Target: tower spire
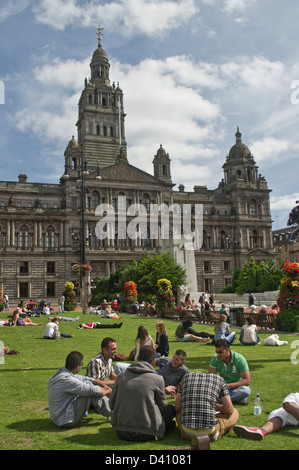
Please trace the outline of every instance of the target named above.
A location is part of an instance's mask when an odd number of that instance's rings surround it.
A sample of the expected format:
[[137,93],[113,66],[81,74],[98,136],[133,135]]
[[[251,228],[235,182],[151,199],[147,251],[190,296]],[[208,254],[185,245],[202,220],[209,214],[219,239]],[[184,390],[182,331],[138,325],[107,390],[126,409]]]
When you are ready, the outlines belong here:
[[97,37],[98,35],[98,46],[101,47],[102,45],[101,41],[102,43],[103,30],[105,29],[99,25],[98,30]]

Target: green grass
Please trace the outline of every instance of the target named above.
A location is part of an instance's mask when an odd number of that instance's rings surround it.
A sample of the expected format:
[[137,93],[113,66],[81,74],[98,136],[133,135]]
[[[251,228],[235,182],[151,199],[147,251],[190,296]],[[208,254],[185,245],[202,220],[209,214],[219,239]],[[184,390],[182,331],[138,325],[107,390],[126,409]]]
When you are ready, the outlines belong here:
[[[92,321],[111,322],[115,321],[81,314],[79,322],[61,322],[60,332],[74,333],[74,338],[64,338],[58,341],[47,341],[42,338],[44,327],[48,320],[46,316],[32,319],[37,322],[43,322],[43,326],[29,327],[0,327],[0,340],[11,349],[20,351],[19,355],[6,357],[0,367],[0,391],[1,395],[0,418],[0,449],[7,450],[115,450],[145,450],[160,451],[189,445],[187,441],[182,440],[177,429],[173,431],[162,441],[153,441],[149,443],[134,444],[118,440],[107,419],[90,411],[87,418],[83,418],[81,422],[76,428],[62,431],[53,425],[49,417],[47,398],[47,381],[59,367],[64,366],[65,358],[70,351],[77,350],[84,354],[84,367],[100,349],[101,340],[106,336],[112,336],[118,344],[118,351],[128,354],[133,347],[138,326],[145,325],[150,333],[155,338],[155,319],[122,314],[123,327],[119,329],[87,330],[76,329],[78,325],[80,321]],[[248,406],[237,405],[240,414],[238,424],[251,426],[264,424],[270,411],[281,406],[283,398],[290,392],[298,392],[298,379],[299,365],[291,364],[291,354],[295,352],[291,347],[292,342],[299,339],[296,335],[279,334],[280,339],[288,341],[289,345],[281,347],[268,347],[263,345],[263,339],[272,333],[262,331],[260,335],[262,344],[252,347],[243,347],[238,340],[231,348],[243,354],[248,359],[251,375],[251,394]],[[219,441],[211,444],[212,450],[249,450],[253,449],[290,450],[299,449],[299,428],[287,427],[278,433],[267,436],[263,441],[258,442],[241,439],[231,432]],[[178,322],[166,321],[170,345],[170,356],[179,348],[185,349],[187,353],[187,365],[190,371],[202,370],[207,372],[211,356],[215,353],[214,347],[199,343],[177,343],[173,337]],[[261,394],[263,406],[262,416],[257,417],[253,416],[253,400],[257,392]],[[194,324],[194,330],[213,332],[213,326]],[[0,318],[7,318],[7,312],[1,312]],[[67,312],[67,316],[75,316],[79,313]],[[168,403],[174,403],[173,399],[168,398]],[[81,373],[85,374],[85,366]]]

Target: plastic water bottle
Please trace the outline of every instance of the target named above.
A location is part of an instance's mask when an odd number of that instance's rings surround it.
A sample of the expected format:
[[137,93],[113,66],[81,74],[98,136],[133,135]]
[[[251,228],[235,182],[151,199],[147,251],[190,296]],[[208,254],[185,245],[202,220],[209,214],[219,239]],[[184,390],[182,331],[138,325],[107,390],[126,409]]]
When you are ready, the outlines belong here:
[[258,393],[254,401],[254,415],[261,415],[262,407],[261,398],[260,400],[260,396]]

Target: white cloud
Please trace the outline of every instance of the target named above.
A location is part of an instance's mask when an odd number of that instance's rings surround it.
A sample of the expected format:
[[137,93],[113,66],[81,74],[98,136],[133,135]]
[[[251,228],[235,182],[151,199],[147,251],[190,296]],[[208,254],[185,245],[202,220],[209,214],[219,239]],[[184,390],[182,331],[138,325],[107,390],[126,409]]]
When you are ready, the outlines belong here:
[[41,23],[49,25],[57,29],[62,30],[69,25],[74,25],[84,27],[94,26],[104,22],[103,26],[109,30],[113,30],[117,29],[119,33],[125,36],[135,35],[141,33],[149,36],[156,35],[165,35],[170,30],[183,24],[195,14],[199,10],[194,0],[121,0],[100,4],[96,0],[85,1],[83,5],[76,0],[40,0],[39,4],[33,8],[36,20]]
[[249,8],[256,3],[256,0],[221,0],[221,3],[223,3],[223,8],[225,12],[231,13],[243,11]]
[[283,212],[288,214],[296,204],[296,201],[299,200],[299,192],[295,193],[278,196],[271,195],[271,208],[274,210],[283,211]]
[[237,86],[242,87],[250,87],[251,92],[255,90],[259,92],[262,89],[271,90],[280,87],[282,79],[285,80],[285,67],[283,63],[279,61],[271,61],[263,57],[252,56],[254,57],[245,56],[221,65],[221,70],[224,78],[226,78],[233,87]]
[[5,0],[4,5],[1,5],[0,10],[0,23],[4,21],[9,17],[20,13],[30,4],[31,0]]
[[288,150],[290,146],[289,142],[272,137],[265,137],[263,140],[257,141],[250,145],[250,149],[253,155],[255,156],[259,163],[265,165],[268,163],[274,163],[278,161],[282,154]]

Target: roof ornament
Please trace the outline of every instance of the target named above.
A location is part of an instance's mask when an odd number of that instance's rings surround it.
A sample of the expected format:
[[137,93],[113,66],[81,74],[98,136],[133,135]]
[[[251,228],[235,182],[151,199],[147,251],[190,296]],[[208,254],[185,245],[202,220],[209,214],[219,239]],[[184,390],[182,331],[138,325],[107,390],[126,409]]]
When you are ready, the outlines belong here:
[[102,35],[104,28],[99,25],[98,30],[97,37],[98,35],[98,46],[101,47],[102,47],[102,44],[101,44],[103,33]]

